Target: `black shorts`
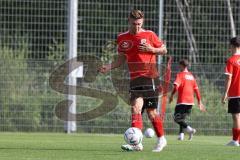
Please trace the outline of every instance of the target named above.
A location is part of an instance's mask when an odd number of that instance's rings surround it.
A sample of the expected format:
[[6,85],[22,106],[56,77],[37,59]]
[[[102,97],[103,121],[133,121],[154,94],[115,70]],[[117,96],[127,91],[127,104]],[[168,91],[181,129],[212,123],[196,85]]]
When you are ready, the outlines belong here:
[[159,86],[160,82],[159,79],[155,78],[157,79],[146,78],[144,77],[140,77],[130,81],[130,102],[132,102],[136,99],[140,97],[142,97],[144,101],[142,112],[147,108],[157,108],[158,106],[159,90]]
[[234,114],[239,113],[240,113],[240,98],[231,98],[230,100],[229,98],[228,105],[228,113]]
[[192,105],[191,105],[179,104],[181,105],[176,105],[174,115],[174,119],[185,119],[186,117],[187,116],[191,114]]

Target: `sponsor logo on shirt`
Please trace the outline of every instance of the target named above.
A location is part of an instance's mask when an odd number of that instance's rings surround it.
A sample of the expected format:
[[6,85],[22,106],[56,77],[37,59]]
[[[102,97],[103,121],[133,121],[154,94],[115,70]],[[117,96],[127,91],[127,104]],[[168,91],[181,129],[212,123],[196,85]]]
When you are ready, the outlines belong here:
[[185,75],[185,79],[188,80],[194,80],[194,77],[191,75]]

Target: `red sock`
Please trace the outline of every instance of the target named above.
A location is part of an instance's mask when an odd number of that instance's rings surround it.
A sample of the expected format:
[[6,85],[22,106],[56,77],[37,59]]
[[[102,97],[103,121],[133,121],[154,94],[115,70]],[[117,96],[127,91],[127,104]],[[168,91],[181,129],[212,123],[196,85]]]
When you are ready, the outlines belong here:
[[142,116],[141,114],[132,114],[132,122],[131,126],[134,127],[139,128],[141,131],[143,127]]
[[232,128],[232,132],[233,138],[231,138],[235,141],[238,141],[240,136],[239,132],[240,134],[240,132],[238,128]]
[[153,119],[152,124],[156,133],[157,137],[160,137],[164,135],[164,133],[163,124],[161,119],[159,115],[158,115]]
[[238,140],[240,144],[240,128],[238,128]]

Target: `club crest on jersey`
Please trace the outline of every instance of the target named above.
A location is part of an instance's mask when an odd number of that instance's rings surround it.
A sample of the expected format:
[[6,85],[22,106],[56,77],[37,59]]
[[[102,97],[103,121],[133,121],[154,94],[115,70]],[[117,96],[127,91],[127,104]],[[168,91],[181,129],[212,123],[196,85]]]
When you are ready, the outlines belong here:
[[120,46],[120,49],[123,50],[127,50],[131,49],[133,45],[132,41],[124,40],[126,41],[122,41],[119,46]]
[[144,44],[148,41],[146,39],[141,39],[140,44]]

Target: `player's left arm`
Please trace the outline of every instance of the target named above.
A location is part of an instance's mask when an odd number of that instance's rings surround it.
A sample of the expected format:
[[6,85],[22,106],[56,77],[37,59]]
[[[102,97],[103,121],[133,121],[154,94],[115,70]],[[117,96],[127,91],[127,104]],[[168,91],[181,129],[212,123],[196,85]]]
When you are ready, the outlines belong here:
[[169,98],[169,102],[170,104],[173,100],[173,98],[175,94],[178,90],[179,87],[181,83],[181,79],[179,74],[178,73],[174,82],[174,86],[173,89]]
[[169,102],[170,104],[173,100],[173,98],[178,89],[178,85],[174,84],[174,85],[173,89],[169,98]]
[[206,112],[206,109],[202,102],[201,97],[201,96],[198,86],[196,82],[196,79],[195,81],[194,84],[195,82],[194,87],[194,91],[196,95],[198,102],[199,109],[203,112]]

